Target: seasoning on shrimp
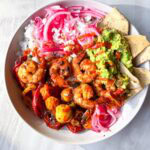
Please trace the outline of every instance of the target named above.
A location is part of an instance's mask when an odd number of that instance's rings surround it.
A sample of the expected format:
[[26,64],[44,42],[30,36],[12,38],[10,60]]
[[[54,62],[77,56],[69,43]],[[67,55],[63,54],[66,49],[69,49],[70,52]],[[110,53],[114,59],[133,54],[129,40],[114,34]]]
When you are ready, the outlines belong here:
[[85,55],[85,53],[80,53],[78,56],[73,59],[72,64],[73,69],[75,77],[76,77],[79,82],[84,83],[89,83],[93,81],[95,79],[96,75],[96,67],[94,63],[88,59],[84,59]]
[[102,91],[106,90],[111,91],[115,91],[116,89],[115,83],[115,79],[112,79],[102,78],[99,76],[98,75],[94,81],[93,80],[93,85],[98,96],[100,96]]
[[94,95],[92,87],[87,84],[81,84],[81,85],[75,88],[74,91],[74,102],[78,105],[83,108],[90,109],[94,108],[96,103],[95,101],[91,100],[91,99]]
[[66,82],[66,78],[70,76],[71,72],[71,67],[69,63],[66,58],[59,58],[55,60],[54,60],[51,66],[49,71],[51,79],[54,83],[55,86],[63,87],[67,87],[69,86],[67,80]]
[[41,81],[44,77],[45,73],[45,68],[39,64],[38,64],[35,62],[31,60],[28,60],[26,61],[20,65],[19,69],[18,70],[18,78],[24,83],[37,83]]

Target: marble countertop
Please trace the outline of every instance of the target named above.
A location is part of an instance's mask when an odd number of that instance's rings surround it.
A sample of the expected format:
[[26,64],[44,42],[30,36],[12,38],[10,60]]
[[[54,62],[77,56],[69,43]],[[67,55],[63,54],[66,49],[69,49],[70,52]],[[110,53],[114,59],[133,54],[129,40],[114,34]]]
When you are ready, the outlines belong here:
[[[4,65],[5,57],[9,43],[13,35],[24,19],[32,13],[37,9],[55,0],[0,0],[0,62],[1,65],[0,70],[0,124],[0,150],[49,150],[47,149],[54,150],[108,150],[149,150],[150,148],[150,94],[150,89],[147,95],[146,99],[140,111],[130,124],[120,132],[112,137],[104,141],[93,144],[86,145],[82,146],[78,145],[75,146],[71,145],[65,145],[53,142],[37,133],[25,124],[23,122],[18,116],[16,112],[12,108],[8,102],[9,100],[5,91],[4,78]],[[141,34],[145,34],[150,40],[150,0],[97,0],[114,6],[120,9],[135,26]]]

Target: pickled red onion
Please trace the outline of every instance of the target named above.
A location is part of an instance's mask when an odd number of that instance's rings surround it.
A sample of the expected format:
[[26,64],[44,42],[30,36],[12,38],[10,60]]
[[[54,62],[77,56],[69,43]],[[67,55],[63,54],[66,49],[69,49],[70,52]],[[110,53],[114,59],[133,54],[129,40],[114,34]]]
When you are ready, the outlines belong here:
[[34,32],[34,37],[39,40],[43,40],[43,33],[44,25],[41,18],[40,17],[36,17],[34,20],[34,27],[35,25]]
[[49,40],[48,35],[48,33],[49,27],[51,23],[57,16],[62,15],[70,15],[70,12],[61,11],[57,13],[50,17],[44,27],[43,36],[44,36],[44,40],[47,41]]
[[[72,6],[67,8],[59,6],[60,5],[56,5],[54,6],[49,7],[46,9],[46,14],[44,18],[36,17],[34,21],[34,31],[33,36],[34,34],[35,39],[40,47],[39,49],[40,49],[41,54],[48,54],[52,52],[57,52],[62,54],[62,53],[66,54],[64,47],[68,44],[68,42],[72,44],[73,42],[75,45],[75,40],[79,42],[81,47],[85,45],[89,45],[93,39],[95,37],[87,38],[83,41],[78,41],[77,38],[82,34],[94,32],[97,37],[99,35],[99,31],[97,30],[97,26],[98,20],[104,17],[106,13],[96,10],[96,11],[85,7],[83,6]],[[88,16],[95,17],[93,21],[89,22],[83,17]],[[48,42],[50,41],[54,44],[47,45],[45,46],[44,42]],[[74,15],[74,14],[78,14],[79,15]]]
[[118,111],[119,112],[118,110],[114,110],[116,111],[108,109],[106,106],[102,105],[96,105],[95,111],[94,112],[92,116],[92,130],[96,132],[99,132],[104,131],[104,132],[109,130],[110,127],[115,123],[116,123],[117,120],[119,116],[118,113],[119,115]]

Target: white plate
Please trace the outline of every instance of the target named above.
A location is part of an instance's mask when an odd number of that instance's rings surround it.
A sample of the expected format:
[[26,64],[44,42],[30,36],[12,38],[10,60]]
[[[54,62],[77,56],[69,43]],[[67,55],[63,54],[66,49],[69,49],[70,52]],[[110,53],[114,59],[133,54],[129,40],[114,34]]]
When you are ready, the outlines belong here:
[[[5,68],[5,77],[7,90],[12,104],[15,109],[18,113],[21,118],[31,127],[43,135],[59,142],[71,144],[87,144],[99,141],[101,141],[115,134],[125,127],[135,116],[141,107],[144,101],[148,88],[148,87],[144,88],[142,92],[141,92],[136,96],[128,101],[124,106],[122,111],[122,115],[118,121],[115,125],[111,127],[111,131],[110,132],[102,133],[96,133],[92,131],[88,131],[78,134],[74,134],[65,129],[60,130],[58,131],[48,128],[43,121],[42,121],[33,115],[31,111],[28,110],[22,102],[21,99],[21,91],[17,85],[17,84],[13,77],[12,73],[12,69],[14,65],[14,63],[17,57],[16,54],[19,49],[20,49],[19,44],[20,41],[23,40],[24,27],[28,24],[30,20],[36,16],[43,16],[45,12],[44,13],[43,8],[37,11],[27,19],[24,22],[17,31],[12,40],[7,53]],[[68,1],[62,1],[50,4],[51,5],[63,5],[67,6],[74,5],[82,5],[91,7],[99,9],[108,12],[110,12],[112,8],[111,7],[96,1],[82,1],[84,0],[79,1],[75,0],[75,1],[70,0]],[[131,24],[131,34],[138,34],[138,32],[135,27]],[[149,63],[147,63],[142,66],[149,69]],[[44,7],[45,8],[49,6]]]

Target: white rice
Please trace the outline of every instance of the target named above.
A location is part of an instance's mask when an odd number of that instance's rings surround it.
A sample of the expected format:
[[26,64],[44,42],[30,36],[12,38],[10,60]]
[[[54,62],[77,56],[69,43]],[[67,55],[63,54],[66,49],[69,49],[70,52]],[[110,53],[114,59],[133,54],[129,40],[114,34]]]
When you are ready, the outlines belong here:
[[24,40],[20,42],[20,44],[22,51],[23,51],[29,48],[32,50],[37,46],[37,44],[36,40],[35,40],[33,35],[34,25],[33,21],[31,21],[30,24],[28,24],[25,28],[24,36]]
[[[17,55],[20,56],[21,56],[22,52],[27,49],[29,48],[31,51],[36,47],[37,47],[37,43],[33,35],[34,27],[34,22],[32,21],[31,20],[30,24],[28,24],[25,28],[24,36],[24,40],[19,43],[21,47],[21,51],[18,51]],[[37,57],[32,57],[31,59],[36,62],[39,63],[39,61]],[[32,56],[32,52],[30,55]]]

